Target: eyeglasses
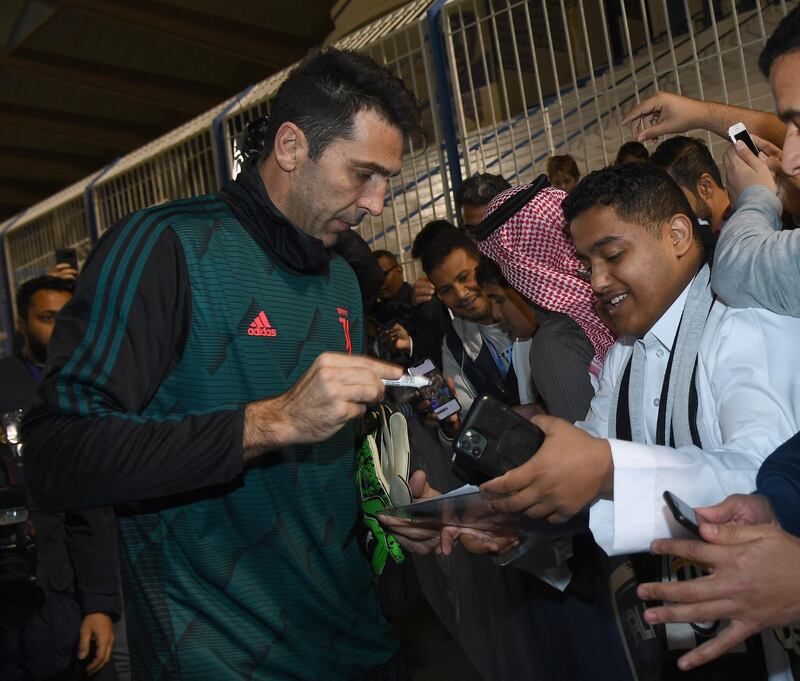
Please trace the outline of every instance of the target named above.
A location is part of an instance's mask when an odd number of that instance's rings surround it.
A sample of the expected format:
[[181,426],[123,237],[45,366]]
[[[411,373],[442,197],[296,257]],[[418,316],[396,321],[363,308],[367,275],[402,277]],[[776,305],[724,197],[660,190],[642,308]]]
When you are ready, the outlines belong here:
[[384,278],[384,279],[390,275],[393,271],[402,269],[402,266],[398,264],[394,266],[387,270],[383,270]]

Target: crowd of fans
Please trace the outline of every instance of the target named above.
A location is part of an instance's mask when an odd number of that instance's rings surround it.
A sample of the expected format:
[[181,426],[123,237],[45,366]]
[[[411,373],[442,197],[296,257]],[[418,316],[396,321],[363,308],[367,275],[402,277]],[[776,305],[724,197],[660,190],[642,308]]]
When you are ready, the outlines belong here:
[[[797,660],[778,662],[782,653],[797,655],[799,609],[796,558],[800,456],[798,452],[798,369],[783,348],[798,334],[797,278],[800,271],[796,218],[799,198],[798,89],[790,74],[800,58],[800,14],[796,8],[768,40],[759,65],[773,87],[778,115],[660,93],[635,106],[624,119],[636,139],[621,146],[613,165],[580,178],[577,162],[567,154],[547,159],[549,186],[477,245],[481,258],[457,234],[476,235],[475,216],[448,231],[439,222],[422,230],[437,235],[421,254],[422,269],[450,314],[453,333],[444,336],[448,354],[459,339],[464,349],[444,357],[443,372],[467,407],[478,392],[489,392],[534,418],[547,435],[544,447],[527,464],[484,486],[487,490],[514,494],[496,507],[561,522],[589,506],[591,536],[601,550],[578,556],[618,584],[625,582],[613,556],[651,552],[671,557],[669,564],[637,560],[629,580],[639,588],[641,625],[729,619],[716,637],[707,632],[665,642],[659,665],[678,664],[683,671],[714,660],[710,678],[784,678],[776,670],[797,674]],[[728,128],[741,120],[748,126],[760,151],[756,157],[740,143],[732,144],[724,159],[726,183],[703,140],[681,134],[704,128],[728,139]],[[656,538],[680,534],[665,513],[662,491],[670,489],[696,507],[703,541]],[[640,672],[653,663],[641,642],[621,624],[627,655]],[[677,575],[687,559],[712,570],[694,581]],[[497,194],[480,219],[526,186],[502,191],[502,178],[496,177]],[[753,667],[752,634],[776,626],[762,637],[763,669]],[[584,678],[561,659],[558,678]],[[486,174],[467,179],[462,189],[489,185]],[[576,624],[569,635],[591,638],[592,632]],[[447,437],[459,430],[453,419],[440,426]],[[649,154],[643,142],[669,135]],[[442,276],[443,254],[455,260]],[[514,374],[515,381],[502,383],[503,370]]]
[[[40,557],[36,576],[46,599],[23,627],[1,627],[2,679],[74,678],[101,671],[116,679],[110,659],[122,604],[112,507],[124,508],[120,552],[135,678],[262,678],[323,678],[404,679],[385,621],[370,595],[371,578],[351,542],[358,524],[348,481],[355,477],[352,421],[385,396],[382,382],[429,358],[439,368],[462,410],[437,421],[427,400],[412,398],[404,416],[434,434],[446,452],[474,399],[486,393],[513,407],[545,432],[544,444],[526,463],[484,484],[496,509],[558,524],[579,517],[582,530],[554,539],[419,528],[377,515],[394,537],[381,540],[393,555],[445,553],[459,543],[471,554],[491,554],[497,570],[523,573],[531,632],[549,629],[539,668],[542,679],[669,678],[676,665],[692,679],[800,679],[800,359],[791,349],[800,332],[800,196],[800,8],[793,9],[768,40],[759,62],[775,96],[777,115],[660,93],[636,105],[623,119],[635,138],[621,146],[614,163],[583,177],[568,154],[547,159],[548,183],[509,216],[504,210],[531,185],[515,186],[487,172],[467,179],[455,195],[459,223],[430,222],[410,248],[425,274],[413,283],[404,280],[404,254],[369,250],[351,228],[368,213],[380,214],[387,177],[398,169],[404,143],[418,132],[418,112],[410,92],[369,60],[333,50],[316,54],[282,88],[263,149],[217,199],[197,199],[172,231],[160,231],[169,207],[131,218],[105,236],[82,275],[62,267],[22,287],[17,305],[24,346],[0,365],[4,411],[34,409],[25,424],[32,516]],[[302,118],[328,68],[337,75],[362,70],[382,85],[338,116],[325,136],[308,134],[324,106]],[[726,138],[731,124],[745,122],[760,152],[733,143],[724,156],[724,180],[703,140],[682,133],[703,128]],[[700,537],[689,537],[667,511],[661,494],[668,489],[695,508]],[[401,481],[416,500],[440,494],[419,470]],[[352,192],[352,203],[322,221],[323,207]],[[253,272],[267,273],[263,291],[241,293]],[[278,346],[263,368],[253,338]],[[136,232],[150,234],[155,255],[143,254]],[[341,106],[336,86],[325,93],[327,106]],[[342,158],[354,158],[355,170],[337,171]],[[321,633],[313,643],[302,629],[313,624]],[[247,524],[263,515],[267,534]],[[652,153],[643,144],[668,134]],[[241,332],[216,331],[224,319]]]

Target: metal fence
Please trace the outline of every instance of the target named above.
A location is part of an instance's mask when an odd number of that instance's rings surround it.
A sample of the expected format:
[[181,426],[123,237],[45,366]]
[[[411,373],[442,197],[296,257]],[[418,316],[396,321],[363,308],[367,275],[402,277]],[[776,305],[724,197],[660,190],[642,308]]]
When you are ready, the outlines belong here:
[[[336,46],[363,51],[403,78],[423,104],[427,147],[411,149],[398,176],[390,179],[383,216],[367,219],[358,229],[372,247],[397,252],[410,279],[418,273],[408,253],[414,237],[427,221],[440,218],[455,220],[452,189],[474,172],[497,172],[513,182],[526,182],[542,172],[548,155],[570,152],[586,172],[609,163],[627,134],[618,124],[626,108],[658,89],[760,109],[772,109],[768,86],[757,71],[756,60],[766,38],[789,7],[781,0],[414,0],[337,42]],[[83,259],[94,239],[129,212],[166,201],[210,192],[239,171],[237,139],[249,120],[269,112],[269,103],[288,73],[288,68],[2,225],[6,297],[25,279],[45,272],[52,264],[55,247],[75,246]],[[713,155],[719,159],[726,143],[708,136]],[[13,309],[7,299],[5,317]],[[6,318],[0,334],[9,330]]]
[[[463,173],[496,172],[515,182],[528,181],[542,171],[547,156],[569,152],[587,172],[612,162],[627,133],[618,124],[627,109],[647,95],[662,90],[754,108],[771,109],[769,89],[755,66],[767,35],[787,10],[784,1],[773,5],[736,1],[643,0],[582,2],[575,0],[469,0],[447,3],[443,24],[451,79]],[[720,158],[724,141],[708,138],[716,157]]]
[[[79,265],[86,259],[92,246],[88,226],[87,208],[85,199],[86,189],[93,181],[93,176],[64,190],[26,212],[20,219],[10,221],[5,225],[3,238],[6,273],[6,281],[9,293],[15,291],[20,284],[33,277],[43,274],[55,264],[55,249],[69,247],[77,249]],[[10,301],[11,317],[16,315],[15,301]]]
[[231,104],[229,100],[106,168],[94,184],[91,199],[99,235],[127,214],[140,209],[173,200],[215,192],[220,183],[219,156],[216,149],[214,121]]

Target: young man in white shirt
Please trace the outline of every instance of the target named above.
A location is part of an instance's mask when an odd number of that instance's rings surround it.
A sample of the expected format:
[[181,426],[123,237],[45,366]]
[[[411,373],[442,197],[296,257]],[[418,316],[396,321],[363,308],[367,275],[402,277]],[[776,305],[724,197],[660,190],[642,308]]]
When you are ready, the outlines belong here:
[[[649,164],[613,166],[586,176],[563,204],[577,251],[596,294],[621,335],[608,354],[587,420],[577,426],[548,416],[533,419],[548,435],[542,448],[526,464],[485,485],[486,490],[515,493],[494,505],[501,511],[524,511],[528,516],[562,522],[589,504],[591,529],[598,544],[611,556],[646,553],[653,539],[680,533],[661,497],[669,489],[694,507],[715,503],[731,493],[751,491],[760,462],[800,426],[800,356],[782,350],[800,335],[800,320],[757,309],[733,309],[712,298],[704,244],[685,196],[666,173]],[[628,649],[640,679],[671,667],[679,654],[702,640],[699,627],[677,630],[647,625],[631,587],[627,598],[617,589],[617,602]],[[721,660],[723,678],[768,678],[762,665],[753,664],[761,652],[751,649],[735,661]],[[790,679],[787,659],[774,637],[763,643],[770,680]],[[680,565],[667,561],[662,565],[669,579],[683,578]],[[637,579],[626,562],[630,587]]]
[[[800,582],[797,578],[800,547],[800,433],[771,454],[759,471],[755,494],[733,495],[714,507],[696,509],[703,542],[678,539],[657,540],[652,547],[653,553],[687,556],[713,567],[713,575],[682,583],[639,585],[638,596],[648,600],[658,599],[669,602],[644,613],[650,623],[684,622],[703,617],[727,617],[731,622],[724,633],[681,658],[681,669],[690,669],[722,655],[746,637],[772,627],[776,635],[800,649]],[[767,42],[758,63],[771,85],[779,118],[775,143],[782,143],[782,150],[760,139],[758,157],[735,145],[724,156],[728,186],[737,196],[737,210],[723,234],[716,254],[713,283],[716,292],[733,306],[761,306],[783,314],[800,315],[800,230],[779,231],[784,210],[800,215],[800,83],[796,75],[800,66],[800,7],[796,6],[781,22]],[[737,111],[711,103],[714,109],[730,117],[727,126],[741,119]],[[680,109],[708,106],[700,102],[679,100]],[[796,678],[800,678],[800,664],[793,669]]]

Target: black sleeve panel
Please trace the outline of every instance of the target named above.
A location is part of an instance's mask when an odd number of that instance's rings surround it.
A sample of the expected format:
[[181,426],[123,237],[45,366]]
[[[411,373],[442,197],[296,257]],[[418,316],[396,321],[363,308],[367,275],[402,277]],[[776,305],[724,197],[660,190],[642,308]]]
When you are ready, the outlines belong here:
[[150,223],[141,234],[136,214],[111,229],[100,239],[78,280],[75,296],[60,312],[48,351],[48,364],[40,390],[41,403],[25,420],[24,434],[27,478],[32,495],[42,508],[59,510],[92,507],[152,499],[229,482],[243,473],[243,406],[177,421],[148,421],[139,416],[154,396],[161,382],[179,360],[191,319],[191,289],[179,238],[168,227],[158,231]]
[[76,588],[84,616],[93,613],[101,612],[109,614],[116,622],[122,614],[122,599],[119,577],[116,523],[113,509],[106,507],[66,513],[64,526],[68,553],[74,569]]

